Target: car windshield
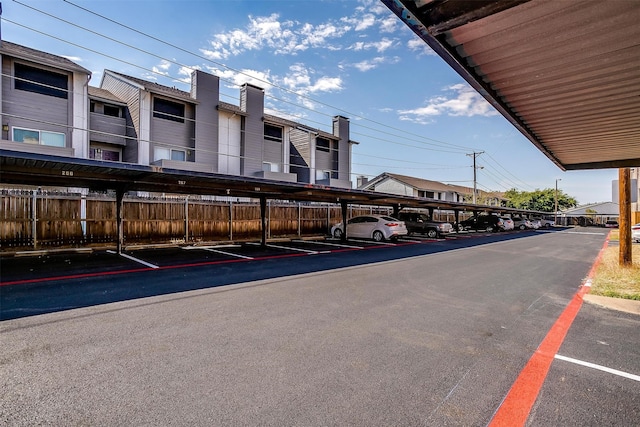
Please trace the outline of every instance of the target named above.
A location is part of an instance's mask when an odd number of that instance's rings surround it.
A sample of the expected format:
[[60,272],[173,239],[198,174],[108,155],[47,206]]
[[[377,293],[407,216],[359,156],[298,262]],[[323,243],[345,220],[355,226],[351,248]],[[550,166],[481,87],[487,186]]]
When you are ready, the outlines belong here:
[[381,218],[386,221],[398,221],[397,219],[387,216],[382,216]]

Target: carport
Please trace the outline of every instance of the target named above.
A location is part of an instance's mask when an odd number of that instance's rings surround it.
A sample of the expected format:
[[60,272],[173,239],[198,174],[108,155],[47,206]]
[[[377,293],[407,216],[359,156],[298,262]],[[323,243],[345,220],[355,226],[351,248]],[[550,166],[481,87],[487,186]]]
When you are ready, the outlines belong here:
[[[0,153],[0,182],[6,184],[84,188],[100,191],[114,190],[116,194],[117,246],[119,254],[123,247],[123,204],[125,192],[140,191],[238,197],[260,200],[261,215],[261,244],[266,246],[267,232],[267,200],[278,200],[333,203],[340,203],[343,223],[347,221],[348,205],[355,204],[391,207],[396,215],[402,208],[423,208],[431,212],[435,209],[454,211],[457,221],[460,212],[465,211],[497,213],[526,214],[543,214],[539,212],[499,207],[449,202],[426,198],[421,198],[350,189],[335,188],[318,185],[289,183],[258,178],[169,169],[152,166],[56,156],[2,149]],[[347,237],[345,232],[341,238]]]
[[629,167],[640,166],[640,25],[640,2],[632,0],[610,1],[588,0],[574,1],[518,0],[381,0],[385,4],[528,139],[562,170],[619,168],[620,202],[620,264],[631,264],[630,211],[630,178]]

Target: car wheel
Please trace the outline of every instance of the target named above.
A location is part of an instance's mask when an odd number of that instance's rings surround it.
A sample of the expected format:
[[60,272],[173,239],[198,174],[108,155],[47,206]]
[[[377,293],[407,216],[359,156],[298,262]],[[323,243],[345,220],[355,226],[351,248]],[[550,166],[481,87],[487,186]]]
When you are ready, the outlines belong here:
[[490,225],[486,227],[486,232],[492,232],[494,231],[494,227]]
[[384,239],[384,237],[381,231],[375,230],[377,231],[374,231],[372,236],[374,241],[379,242],[383,241]]
[[438,234],[436,230],[434,229],[428,229],[426,233],[427,237],[432,238],[436,238]]
[[333,234],[335,238],[341,239],[340,238],[342,237],[343,233],[344,232],[340,229],[339,228],[335,229]]
[[526,228],[526,226],[524,225],[520,225],[519,228],[521,230],[525,230]]

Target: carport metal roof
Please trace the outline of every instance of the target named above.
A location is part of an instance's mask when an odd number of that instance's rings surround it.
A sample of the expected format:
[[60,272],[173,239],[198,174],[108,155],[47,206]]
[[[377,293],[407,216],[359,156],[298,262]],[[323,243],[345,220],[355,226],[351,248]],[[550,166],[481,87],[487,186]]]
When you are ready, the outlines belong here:
[[[565,1],[531,0],[381,0],[554,163],[564,170],[631,167],[640,165],[640,0],[602,1],[598,0]],[[418,77],[413,84],[421,84]]]
[[47,155],[36,153],[0,149],[0,182],[4,184],[85,188],[100,190],[141,191],[238,197],[246,198],[284,200],[311,202],[340,203],[400,207],[429,208],[448,210],[471,211],[484,211],[508,213],[542,213],[517,209],[469,204],[359,190],[328,187],[320,185],[275,181],[266,179],[180,170],[133,164]]

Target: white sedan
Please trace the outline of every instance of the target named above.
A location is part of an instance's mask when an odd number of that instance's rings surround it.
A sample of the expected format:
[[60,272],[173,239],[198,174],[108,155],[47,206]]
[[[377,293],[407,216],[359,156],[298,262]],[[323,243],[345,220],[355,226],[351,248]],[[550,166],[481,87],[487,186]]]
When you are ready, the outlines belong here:
[[639,223],[632,226],[631,229],[632,237],[631,235],[632,241],[634,241],[640,243],[640,223]]
[[[362,238],[370,238],[376,241],[381,241],[390,239],[394,240],[401,236],[407,235],[408,232],[404,222],[388,216],[380,215],[364,215],[353,217],[347,221],[347,237]],[[341,238],[344,232],[343,224],[340,223],[333,226],[330,234],[336,238]]]

